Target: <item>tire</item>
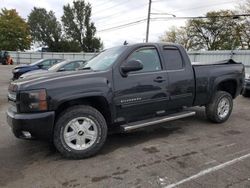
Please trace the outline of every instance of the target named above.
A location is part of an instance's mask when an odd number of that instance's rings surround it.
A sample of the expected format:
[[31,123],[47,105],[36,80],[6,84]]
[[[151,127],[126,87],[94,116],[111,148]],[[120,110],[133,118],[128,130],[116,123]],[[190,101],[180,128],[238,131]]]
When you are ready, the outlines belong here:
[[[222,123],[226,121],[230,117],[233,107],[233,101],[232,97],[228,92],[222,91],[217,91],[216,93],[209,104],[206,107],[206,115],[208,119],[212,122],[217,123]],[[219,106],[221,105],[222,107]],[[226,103],[223,103],[224,102]]]
[[60,116],[55,125],[53,139],[54,144],[57,149],[64,157],[74,159],[81,159],[90,157],[96,154],[102,147],[105,142],[107,135],[107,125],[105,120],[103,116],[99,111],[92,107],[83,105],[79,105],[77,106],[71,107],[64,111]]

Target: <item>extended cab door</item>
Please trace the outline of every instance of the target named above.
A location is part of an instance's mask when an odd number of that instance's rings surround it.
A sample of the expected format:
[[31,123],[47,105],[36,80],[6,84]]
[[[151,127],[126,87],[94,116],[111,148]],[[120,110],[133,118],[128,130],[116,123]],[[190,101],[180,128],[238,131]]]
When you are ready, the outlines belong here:
[[166,72],[163,68],[159,55],[157,48],[153,46],[148,47],[143,47],[133,50],[123,63],[132,59],[140,60],[143,65],[143,69],[139,71],[131,72],[125,77],[116,71],[114,79],[114,86],[115,92],[114,101],[116,108],[117,117],[118,121],[133,121],[145,118],[145,116],[150,116],[155,114],[159,111],[165,109],[169,97],[167,94],[167,86],[168,84]]
[[163,46],[163,52],[162,52],[165,64],[167,71],[169,82],[168,90],[170,95],[170,100],[168,105],[168,109],[173,109],[187,106],[192,106],[195,95],[195,80],[192,66],[184,48],[180,47],[178,48],[174,46],[168,45],[167,46]]

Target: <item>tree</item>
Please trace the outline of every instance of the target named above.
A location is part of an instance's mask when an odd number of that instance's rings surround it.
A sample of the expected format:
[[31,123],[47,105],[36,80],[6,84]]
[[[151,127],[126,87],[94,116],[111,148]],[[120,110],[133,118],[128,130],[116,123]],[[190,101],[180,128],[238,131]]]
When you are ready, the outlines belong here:
[[192,41],[188,35],[187,30],[185,27],[175,28],[177,27],[173,27],[169,29],[171,30],[166,31],[164,35],[160,37],[160,41],[164,42],[168,42],[180,44],[183,46],[188,50],[192,49],[192,45],[193,45]]
[[57,20],[53,11],[51,11],[47,12],[46,9],[42,8],[38,8],[34,7],[34,9],[33,9],[28,17],[28,21],[33,39],[34,41],[42,44],[48,46],[48,48],[52,51],[57,51],[58,45],[61,39],[62,33],[61,25]]
[[[245,18],[240,20],[240,24],[237,24],[241,27],[239,31],[240,40],[242,48],[243,49],[250,49],[250,19],[249,17],[245,17]],[[244,13],[248,14],[250,11],[250,0],[246,0],[245,2],[241,4],[238,8],[238,13]]]
[[205,19],[201,19],[201,18],[189,20],[186,24],[186,26],[178,29],[174,29],[167,31],[165,35],[162,38],[168,41],[180,43],[181,44],[188,49],[195,50],[199,50],[203,49],[208,50],[230,50],[235,48],[238,49],[242,49],[244,45],[244,41],[246,41],[246,39],[243,40],[241,36],[243,31],[248,32],[250,30],[244,30],[245,25],[240,24],[240,18],[233,17],[234,13],[229,10],[224,10],[220,11],[216,11],[208,12]]
[[223,11],[216,11],[208,12],[206,15],[207,19],[195,19],[188,21],[186,28],[189,35],[194,44],[194,49],[219,50],[230,50],[236,46],[240,46],[239,38],[237,34],[238,27],[237,22],[233,17],[234,13],[231,11],[227,10]]
[[78,42],[66,40],[64,39],[63,39],[58,43],[57,50],[57,51],[62,52],[81,52],[81,47],[80,47]]
[[19,16],[15,9],[8,10],[6,9],[2,9],[0,13],[0,49],[9,50],[13,51],[29,49],[30,48],[31,40],[28,24],[26,23],[24,19]]
[[90,4],[88,2],[87,4],[82,0],[76,0],[78,1],[74,1],[72,6],[71,7],[69,3],[63,7],[64,13],[62,17],[62,21],[65,32],[67,38],[74,41],[77,41],[80,45],[83,51],[88,52],[93,52],[101,49],[102,48],[102,44],[100,38],[95,37],[96,32],[96,28],[93,22],[91,22],[91,11],[92,9]]

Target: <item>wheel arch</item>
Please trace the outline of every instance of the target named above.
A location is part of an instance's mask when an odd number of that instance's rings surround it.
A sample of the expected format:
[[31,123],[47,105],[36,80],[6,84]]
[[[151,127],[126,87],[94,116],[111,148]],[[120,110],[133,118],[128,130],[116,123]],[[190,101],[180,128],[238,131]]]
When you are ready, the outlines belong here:
[[62,112],[69,108],[73,106],[80,105],[87,105],[91,106],[99,111],[104,117],[107,123],[107,125],[111,124],[113,120],[112,120],[113,115],[110,104],[109,103],[105,96],[99,95],[95,95],[93,96],[89,96],[77,97],[64,100],[60,102],[55,111],[55,120],[56,122],[58,118]]
[[213,93],[216,93],[218,91],[223,91],[227,92],[231,95],[233,99],[237,96],[237,91],[238,83],[236,79],[232,78],[223,78],[225,79],[221,78],[223,79],[219,79],[215,81],[215,85],[213,91]]

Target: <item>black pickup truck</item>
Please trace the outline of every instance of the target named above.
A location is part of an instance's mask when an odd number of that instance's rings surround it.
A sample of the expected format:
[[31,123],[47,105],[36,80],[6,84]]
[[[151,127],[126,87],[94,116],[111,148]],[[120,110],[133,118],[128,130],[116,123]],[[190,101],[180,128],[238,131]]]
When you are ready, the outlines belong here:
[[233,101],[241,92],[244,80],[244,66],[231,60],[207,64],[198,64],[192,65],[184,48],[176,44],[158,43],[144,43],[115,47],[104,51],[86,63],[79,71],[71,73],[67,72],[61,72],[16,81],[12,82],[9,87],[8,99],[11,104],[7,112],[7,120],[17,138],[44,138],[52,140],[57,149],[66,157],[75,158],[84,158],[96,154],[102,147],[106,139],[108,132],[115,131],[125,132],[152,125],[195,115],[194,111],[187,109],[193,106],[205,106],[207,118],[213,122],[218,123],[225,122],[229,117],[233,108]]

